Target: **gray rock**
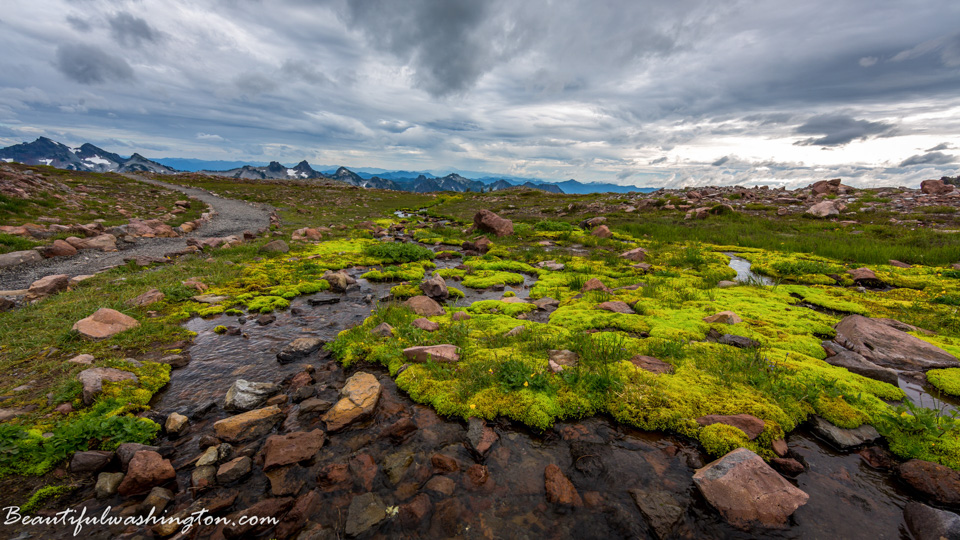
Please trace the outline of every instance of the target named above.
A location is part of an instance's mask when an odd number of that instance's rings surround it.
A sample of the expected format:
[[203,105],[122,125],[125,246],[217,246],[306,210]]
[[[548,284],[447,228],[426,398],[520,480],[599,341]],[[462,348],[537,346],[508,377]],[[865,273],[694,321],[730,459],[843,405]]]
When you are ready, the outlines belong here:
[[300,337],[287,344],[277,355],[278,361],[283,364],[293,362],[305,358],[322,347],[327,342],[321,338],[315,337]]
[[289,248],[287,244],[283,240],[274,240],[262,246],[259,251],[265,253],[284,253],[289,252]]
[[386,506],[378,495],[369,492],[354,496],[349,506],[345,529],[346,534],[350,536],[357,536],[369,530],[378,524],[386,518]]
[[880,366],[901,370],[926,370],[934,368],[960,367],[960,361],[948,352],[903,331],[889,320],[868,318],[858,315],[850,315],[841,320],[835,327],[837,334],[834,340],[840,345],[861,355],[871,362]]
[[755,340],[746,337],[729,334],[724,334],[718,339],[718,343],[732,346],[740,348],[756,348],[760,346],[760,343]]
[[233,411],[249,411],[257,408],[265,402],[270,397],[279,392],[279,386],[273,383],[251,382],[238,378],[228,390],[225,399],[225,409]]
[[960,539],[960,516],[952,512],[937,509],[915,501],[909,501],[904,508],[904,518],[910,532],[916,540],[939,540],[943,539],[952,540]]
[[103,472],[98,475],[97,482],[95,486],[95,494],[98,499],[106,498],[116,494],[118,488],[124,477],[124,473],[120,472],[111,473],[109,472]]
[[862,376],[891,384],[897,387],[899,378],[896,371],[892,369],[881,367],[869,361],[861,355],[852,351],[844,350],[840,350],[835,355],[827,357],[825,361],[831,365],[845,368],[849,371]]
[[846,429],[838,427],[818,416],[814,416],[812,422],[812,428],[818,435],[837,448],[845,450],[862,445],[880,438],[880,436],[876,429],[869,425],[862,425],[854,429]]
[[438,275],[433,275],[432,277],[421,282],[420,287],[424,294],[432,298],[446,299],[449,295],[448,289],[445,281],[443,277]]
[[75,452],[71,459],[69,468],[72,473],[85,473],[96,472],[105,467],[115,457],[113,452],[94,450],[96,451],[85,451]]
[[31,263],[43,261],[43,257],[37,250],[27,250],[25,251],[17,251],[4,254],[0,254],[0,268],[4,268],[26,263]]
[[658,537],[662,539],[670,536],[673,529],[684,513],[685,509],[675,496],[666,491],[658,489],[645,488],[628,490],[635,503]]
[[167,507],[174,499],[174,493],[168,489],[160,487],[154,487],[145,499],[140,506],[140,511],[146,514],[153,510],[155,516],[160,516]]

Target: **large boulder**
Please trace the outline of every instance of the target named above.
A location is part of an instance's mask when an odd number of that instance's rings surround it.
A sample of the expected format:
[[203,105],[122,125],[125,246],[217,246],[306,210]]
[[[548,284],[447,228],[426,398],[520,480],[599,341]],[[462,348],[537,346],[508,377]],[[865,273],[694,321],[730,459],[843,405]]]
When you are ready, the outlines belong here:
[[823,218],[837,216],[840,214],[842,206],[834,200],[826,200],[813,205],[805,211],[805,213],[812,216]]
[[506,236],[514,233],[513,224],[510,220],[503,218],[488,210],[484,209],[476,213],[474,217],[474,225],[477,229],[494,234],[497,236]]
[[960,505],[960,472],[939,464],[927,461],[914,459],[901,464],[897,471],[900,479],[914,489],[931,498],[935,503],[945,505]]
[[848,315],[835,326],[836,332],[835,341],[842,346],[859,354],[874,364],[895,369],[912,371],[956,367],[960,366],[960,361],[948,352],[892,326],[883,320],[869,318],[859,315]]
[[340,392],[340,399],[322,418],[326,424],[328,431],[337,431],[357,420],[371,415],[380,397],[381,385],[374,375],[364,372],[358,372],[349,378]]
[[100,308],[95,313],[90,316],[78,321],[73,325],[72,329],[80,333],[83,338],[91,340],[99,340],[106,339],[116,334],[139,326],[139,322],[135,319],[120,312],[109,308]]
[[960,539],[960,516],[955,513],[934,508],[915,501],[909,501],[904,508],[904,519],[913,538],[917,540],[938,540],[945,539],[949,540]]
[[274,240],[263,245],[259,250],[262,253],[285,253],[289,252],[289,248],[287,244],[283,240],[277,239],[279,240]]
[[120,495],[130,496],[148,492],[154,487],[165,483],[176,478],[176,473],[170,461],[165,459],[157,452],[143,450],[136,453],[128,464],[126,475],[118,488]]
[[445,281],[443,277],[435,274],[432,277],[421,282],[420,287],[424,294],[429,297],[434,298],[445,299],[449,297],[448,289]]
[[862,376],[891,384],[897,387],[899,378],[896,371],[892,369],[879,366],[871,362],[858,353],[847,350],[842,350],[833,356],[829,356],[824,360],[831,365],[845,368],[851,372]]
[[445,310],[435,301],[429,297],[421,295],[410,298],[403,304],[419,315],[427,317],[436,316],[445,314]]
[[226,394],[224,408],[230,411],[249,411],[257,408],[267,401],[267,399],[276,394],[280,391],[279,386],[273,383],[255,382],[250,382],[242,379],[238,379],[231,385]]
[[43,256],[38,251],[30,249],[32,250],[17,251],[1,254],[0,255],[0,268],[4,268],[14,266],[21,264],[39,262],[43,260]]
[[694,482],[707,501],[719,511],[727,521],[738,528],[747,529],[755,525],[771,528],[779,528],[785,526],[789,517],[798,508],[807,502],[809,496],[791,484],[765,463],[761,457],[746,448],[739,448],[697,470],[693,478]]
[[921,182],[921,190],[923,194],[940,195],[948,194],[954,191],[955,187],[951,184],[947,184],[941,179],[936,180],[925,180]]
[[276,424],[283,420],[285,415],[277,405],[267,407],[247,412],[220,420],[213,424],[217,438],[228,443],[242,442],[258,438],[270,432]]
[[138,382],[137,376],[133,373],[112,368],[97,367],[81,371],[78,375],[78,379],[82,385],[82,399],[85,404],[89,405],[93,403],[96,397],[102,390],[103,382],[114,382],[129,381]]

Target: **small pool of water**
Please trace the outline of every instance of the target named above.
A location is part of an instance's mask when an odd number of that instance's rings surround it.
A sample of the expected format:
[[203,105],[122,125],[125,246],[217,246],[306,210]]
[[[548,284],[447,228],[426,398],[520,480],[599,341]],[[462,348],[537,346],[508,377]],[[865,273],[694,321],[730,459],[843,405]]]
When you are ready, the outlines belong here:
[[739,256],[732,252],[724,252],[722,253],[730,258],[729,266],[737,272],[736,280],[743,283],[753,281],[758,281],[765,285],[770,286],[775,284],[774,280],[768,277],[757,274],[751,271],[751,262]]

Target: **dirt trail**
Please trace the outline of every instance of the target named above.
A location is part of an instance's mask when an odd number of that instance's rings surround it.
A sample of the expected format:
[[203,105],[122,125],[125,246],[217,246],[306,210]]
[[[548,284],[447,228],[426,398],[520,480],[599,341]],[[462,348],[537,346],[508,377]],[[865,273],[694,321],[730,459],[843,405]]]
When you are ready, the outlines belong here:
[[216,215],[196,231],[178,238],[138,238],[136,243],[111,254],[92,250],[84,250],[74,257],[46,259],[40,262],[3,269],[0,273],[0,290],[13,290],[26,288],[34,281],[50,274],[68,274],[72,276],[90,274],[109,267],[123,263],[125,258],[140,256],[161,257],[166,253],[186,248],[186,239],[192,237],[202,238],[226,236],[241,233],[245,230],[257,231],[269,226],[269,217],[273,210],[269,205],[252,203],[216,196],[205,190],[176,185],[127,173],[128,178],[194,196],[213,207]]

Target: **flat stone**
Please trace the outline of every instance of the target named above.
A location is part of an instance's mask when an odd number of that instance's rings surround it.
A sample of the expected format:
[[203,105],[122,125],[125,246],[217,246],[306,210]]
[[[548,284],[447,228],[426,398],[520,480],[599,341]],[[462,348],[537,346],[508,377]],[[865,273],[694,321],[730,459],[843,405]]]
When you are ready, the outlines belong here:
[[608,301],[595,306],[598,309],[624,314],[635,314],[635,312],[627,303],[620,301]]
[[197,302],[207,304],[215,304],[226,301],[231,297],[223,295],[205,294],[191,297],[191,300]]
[[38,251],[30,249],[32,250],[18,251],[0,254],[0,268],[5,268],[22,264],[39,262],[43,260],[43,256]]
[[220,440],[232,443],[242,442],[258,438],[270,432],[276,424],[283,420],[286,414],[276,405],[254,410],[220,420],[214,424],[216,435]]
[[731,325],[741,323],[742,319],[738,315],[731,311],[723,311],[716,314],[704,318],[702,322],[711,323],[729,324]]
[[736,527],[746,530],[755,525],[771,528],[781,528],[786,526],[789,516],[809,499],[808,495],[791,484],[769,466],[755,453],[745,448],[740,448],[697,470],[693,478],[694,482],[707,501],[718,510],[729,523]]
[[837,426],[818,416],[812,417],[812,428],[816,433],[837,448],[844,450],[852,448],[871,442],[880,438],[880,434],[872,426],[864,424],[854,429],[845,429]]
[[544,471],[546,496],[548,501],[555,504],[578,507],[583,505],[582,499],[570,480],[565,476],[557,465],[553,464],[548,464]]
[[326,424],[328,431],[337,431],[359,419],[369,416],[375,408],[380,396],[381,386],[376,377],[366,372],[358,372],[349,378],[340,392],[340,399],[331,409],[326,412],[322,418]]
[[637,262],[642,262],[646,259],[647,252],[643,247],[639,247],[622,253],[621,252],[620,257],[629,260]]
[[936,368],[960,367],[960,361],[955,357],[946,351],[896,328],[882,320],[869,318],[858,315],[848,315],[835,326],[836,332],[835,341],[842,346],[859,354],[874,364],[899,370],[926,370]]
[[656,374],[668,374],[673,372],[673,366],[654,357],[642,355],[636,355],[629,360],[636,367],[650,372]]
[[642,489],[631,489],[629,492],[636,505],[659,539],[669,538],[674,528],[684,514],[686,509],[676,497],[667,491],[661,489],[646,488]]
[[241,456],[221,465],[217,471],[216,478],[218,483],[223,484],[229,484],[239,480],[251,472],[252,468],[252,458],[245,456]]
[[855,352],[843,349],[833,356],[829,356],[824,360],[831,365],[845,368],[852,373],[898,386],[899,382],[899,378],[897,372],[893,369],[881,367],[871,362],[861,355]]
[[99,340],[106,339],[116,334],[139,326],[139,322],[135,319],[131,317],[112,309],[106,308],[99,308],[94,314],[75,323],[72,328],[75,331],[79,332],[83,338],[91,340]]
[[441,362],[454,363],[459,361],[459,348],[453,345],[446,344],[444,345],[436,345],[411,347],[403,350],[404,357],[413,362],[426,362],[430,360],[437,362]]
[[116,494],[119,486],[124,477],[124,473],[120,472],[103,472],[99,474],[94,490],[96,498],[101,499],[109,497]]
[[91,451],[81,451],[75,452],[71,458],[69,467],[71,472],[79,474],[96,472],[107,466],[114,457],[114,452],[93,450]]
[[440,329],[440,325],[437,323],[425,318],[418,318],[413,321],[412,324],[415,327],[425,331],[432,332],[436,331]]
[[427,317],[437,316],[445,314],[445,310],[434,300],[430,297],[421,295],[413,297],[404,302],[404,305],[411,309],[415,313],[422,316]]
[[318,429],[308,432],[294,432],[281,435],[273,435],[267,438],[262,450],[264,457],[263,467],[264,471],[277,467],[292,464],[312,459],[323,446],[325,439],[324,432]]
[[261,406],[270,397],[278,393],[280,390],[279,386],[273,383],[255,382],[238,379],[231,385],[226,394],[224,406],[226,410],[235,411],[247,411],[255,409]]
[[718,343],[744,349],[757,348],[761,345],[758,341],[742,336],[730,334],[723,334],[716,342]]
[[359,495],[354,496],[349,505],[345,529],[346,534],[350,536],[357,536],[368,531],[377,525],[387,517],[386,506],[377,494],[371,493],[364,493]]
[[917,540],[951,540],[960,539],[960,515],[945,510],[937,509],[915,501],[909,501],[904,508],[904,519],[913,538]]
[[127,305],[134,307],[145,307],[161,301],[166,297],[159,289],[152,289],[132,299],[127,301]]
[[320,349],[326,342],[324,339],[316,337],[300,337],[285,346],[277,355],[278,361],[283,364],[290,363],[305,358]]
[[36,300],[67,290],[70,276],[65,274],[57,274],[55,275],[49,275],[33,282],[29,287],[24,300],[31,301]]

